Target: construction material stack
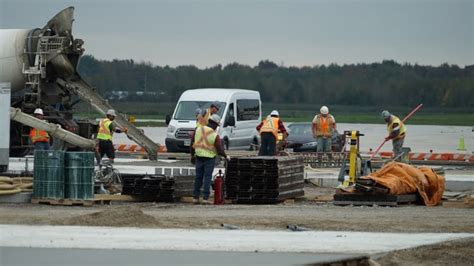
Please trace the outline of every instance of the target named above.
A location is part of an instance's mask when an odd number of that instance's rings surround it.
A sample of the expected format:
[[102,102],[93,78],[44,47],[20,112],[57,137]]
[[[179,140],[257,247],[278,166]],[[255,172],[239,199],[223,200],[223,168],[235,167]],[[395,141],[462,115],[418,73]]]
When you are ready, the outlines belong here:
[[123,189],[122,194],[127,195],[135,196],[139,197],[145,201],[172,202],[179,198],[193,195],[192,191],[194,176],[184,176],[170,177],[163,175],[122,175],[123,183]]
[[304,195],[304,159],[301,157],[281,157],[262,156],[258,157],[250,157],[234,158],[227,164],[225,182],[226,198],[236,203],[251,204],[267,204],[278,203],[287,199],[300,197]]

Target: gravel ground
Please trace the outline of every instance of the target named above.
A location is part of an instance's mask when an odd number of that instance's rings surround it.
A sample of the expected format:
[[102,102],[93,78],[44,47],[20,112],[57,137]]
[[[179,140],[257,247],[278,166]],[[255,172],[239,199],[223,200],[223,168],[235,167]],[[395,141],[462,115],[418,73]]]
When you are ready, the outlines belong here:
[[[474,209],[418,206],[386,207],[356,207],[352,206],[342,207],[335,206],[330,202],[316,202],[314,198],[328,198],[334,191],[330,189],[307,187],[305,191],[305,200],[275,205],[195,205],[188,203],[134,203],[114,202],[110,205],[96,205],[92,207],[69,206],[55,206],[31,204],[0,204],[0,224],[24,224],[112,226],[125,226],[155,228],[220,228],[222,223],[236,225],[243,229],[284,230],[288,224],[295,224],[315,230],[390,232],[423,232],[456,233],[461,232],[474,233]],[[474,265],[474,239],[469,239],[413,249],[393,252],[375,260],[382,265]]]

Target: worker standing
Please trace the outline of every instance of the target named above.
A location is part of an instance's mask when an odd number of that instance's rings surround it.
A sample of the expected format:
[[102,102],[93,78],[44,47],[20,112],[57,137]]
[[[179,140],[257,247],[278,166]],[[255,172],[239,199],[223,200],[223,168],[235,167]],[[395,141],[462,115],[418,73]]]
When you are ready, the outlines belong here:
[[221,139],[216,132],[216,128],[220,125],[220,118],[217,114],[213,114],[208,121],[208,125],[204,126],[198,126],[191,135],[192,144],[191,145],[191,162],[195,164],[195,172],[196,174],[194,183],[193,200],[195,204],[199,203],[199,199],[201,194],[201,187],[203,187],[203,191],[202,196],[204,204],[209,204],[210,188],[215,162],[217,155],[224,156],[227,160],[231,159],[226,154],[221,143]]
[[288,134],[286,129],[282,121],[279,117],[279,114],[277,110],[273,110],[256,128],[259,132],[261,137],[261,144],[259,152],[260,156],[276,156],[276,144],[278,139],[278,135],[279,131],[283,136],[283,140],[287,138]]
[[313,119],[312,124],[312,130],[313,136],[317,142],[317,152],[332,152],[332,134],[336,129],[336,122],[333,116],[329,114],[329,110],[327,106],[322,106],[320,109],[320,113],[316,115]]
[[[31,128],[29,136],[34,146],[35,150],[49,150],[50,148],[50,143],[49,145],[50,138],[48,133],[44,130],[37,129],[35,128]],[[41,108],[37,108],[34,112],[34,116],[40,120],[44,120],[44,114],[42,109]]]
[[406,134],[406,128],[404,124],[397,116],[390,114],[390,112],[385,109],[382,113],[382,117],[387,124],[387,130],[389,134],[385,139],[385,141],[392,140],[393,150],[393,157],[395,158],[399,157],[402,153],[402,149],[404,141]]
[[98,142],[97,151],[98,155],[97,162],[100,166],[101,158],[106,154],[110,163],[114,163],[115,153],[115,149],[113,145],[112,138],[114,132],[119,133],[123,133],[121,132],[127,133],[127,128],[120,128],[116,126],[113,122],[116,116],[115,110],[109,109],[106,113],[106,118],[102,119],[99,123],[99,127],[97,135]]
[[208,109],[206,109],[202,110],[200,115],[198,115],[197,119],[199,122],[198,124],[202,126],[206,126],[207,125],[209,120],[212,115],[217,113],[219,110],[220,106],[218,102],[213,102]]

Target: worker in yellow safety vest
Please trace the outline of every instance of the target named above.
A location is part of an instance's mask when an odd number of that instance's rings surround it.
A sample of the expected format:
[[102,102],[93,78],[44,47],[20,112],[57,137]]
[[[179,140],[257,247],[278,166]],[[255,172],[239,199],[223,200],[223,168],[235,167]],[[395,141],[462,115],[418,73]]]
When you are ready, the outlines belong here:
[[220,125],[220,118],[217,114],[213,114],[208,121],[208,125],[204,126],[198,126],[191,135],[191,162],[195,164],[195,173],[196,173],[194,185],[193,200],[195,204],[199,203],[199,199],[201,194],[201,187],[203,187],[203,191],[202,196],[204,204],[209,204],[210,187],[214,168],[217,155],[223,156],[230,161],[230,157],[226,155],[222,145],[222,142],[215,129]]
[[404,141],[406,134],[406,128],[404,124],[397,116],[390,114],[390,111],[384,110],[381,115],[387,124],[387,130],[389,134],[385,139],[387,141],[392,139],[393,151],[393,157],[396,158],[398,157],[398,160],[400,160],[399,155],[403,154],[402,153],[402,149]]
[[111,109],[106,112],[106,118],[102,119],[99,123],[98,133],[97,134],[98,144],[96,148],[97,154],[97,163],[100,164],[102,158],[105,154],[109,158],[109,162],[112,163],[114,162],[115,154],[115,149],[113,145],[112,138],[114,132],[119,133],[123,133],[121,132],[127,133],[128,129],[126,128],[120,128],[116,126],[113,122],[116,116],[115,110]]
[[279,114],[277,110],[273,110],[256,128],[260,134],[261,138],[261,143],[259,152],[259,156],[275,156],[277,149],[276,150],[277,141],[279,138],[279,131],[282,135],[282,141],[288,137],[288,133],[282,121],[279,117]]
[[[33,143],[35,150],[49,150],[50,148],[50,143],[49,145],[50,138],[48,133],[44,130],[33,128],[31,128],[29,135],[32,143]],[[34,110],[34,116],[40,120],[44,120],[44,114],[42,108],[38,108]]]
[[313,138],[315,138],[317,142],[317,152],[332,152],[332,135],[336,128],[336,122],[333,116],[329,114],[329,110],[327,106],[322,106],[320,109],[320,113],[316,115],[313,119],[312,124],[312,128]]
[[209,120],[212,115],[217,113],[219,111],[220,105],[218,102],[213,102],[208,109],[203,109],[200,114],[197,115],[197,119],[198,123],[197,126],[205,126],[207,125]]

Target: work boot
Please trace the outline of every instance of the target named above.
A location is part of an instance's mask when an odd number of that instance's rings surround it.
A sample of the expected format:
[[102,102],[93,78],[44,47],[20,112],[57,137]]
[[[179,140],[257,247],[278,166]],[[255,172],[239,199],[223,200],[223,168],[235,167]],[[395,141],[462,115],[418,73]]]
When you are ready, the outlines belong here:
[[202,204],[206,205],[210,205],[211,203],[212,202],[208,199],[203,199]]
[[199,198],[193,198],[193,204],[199,204]]

